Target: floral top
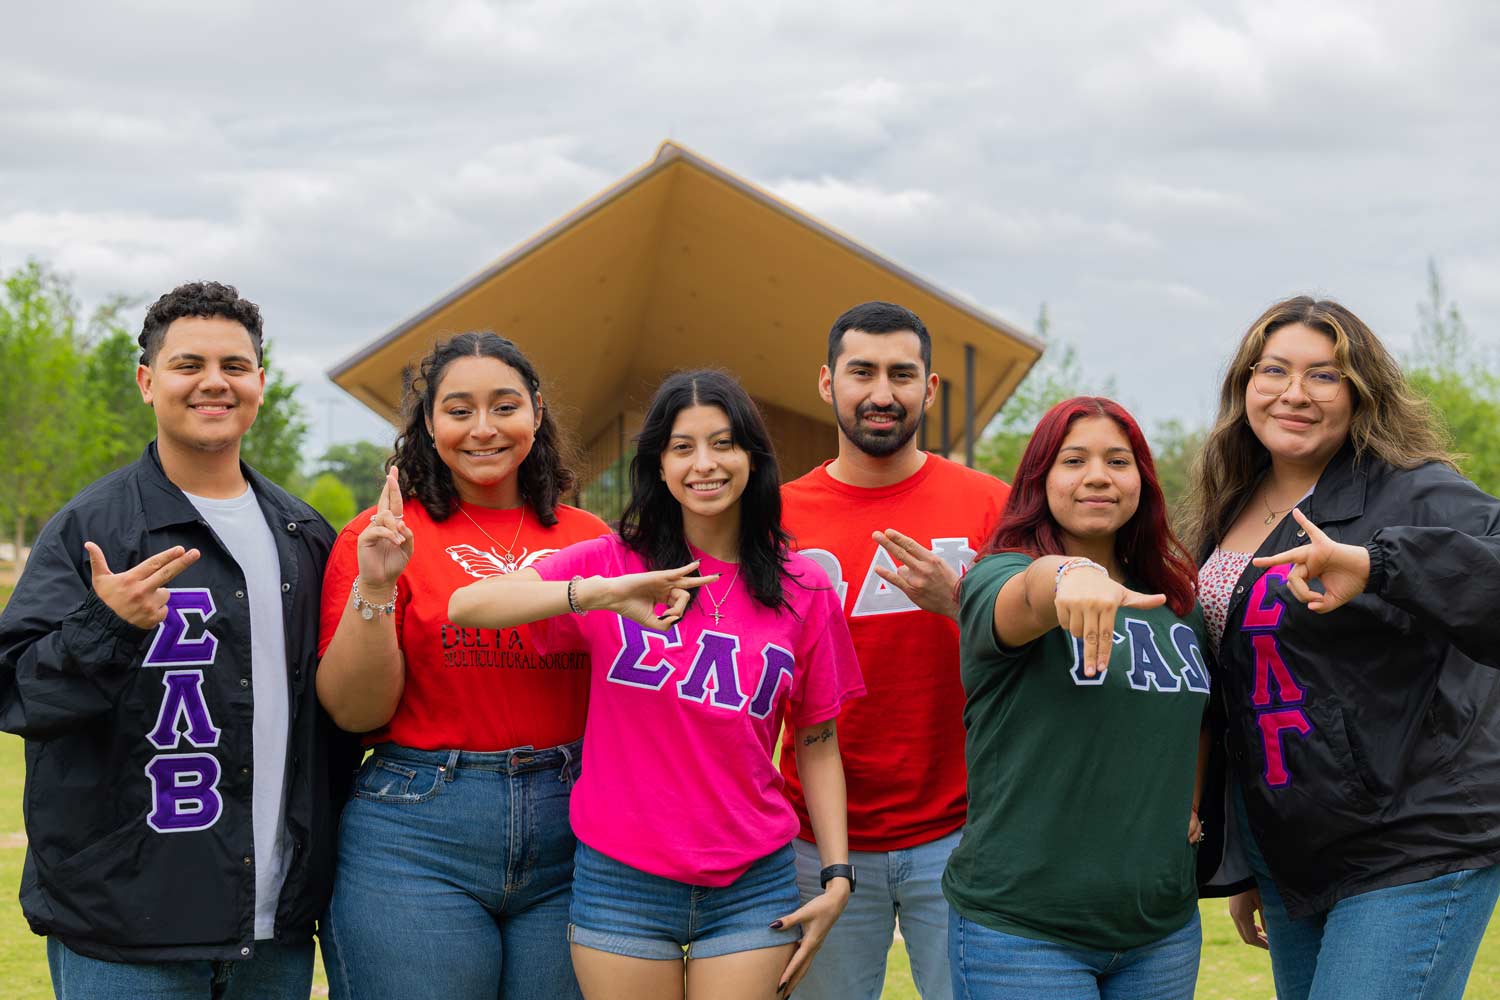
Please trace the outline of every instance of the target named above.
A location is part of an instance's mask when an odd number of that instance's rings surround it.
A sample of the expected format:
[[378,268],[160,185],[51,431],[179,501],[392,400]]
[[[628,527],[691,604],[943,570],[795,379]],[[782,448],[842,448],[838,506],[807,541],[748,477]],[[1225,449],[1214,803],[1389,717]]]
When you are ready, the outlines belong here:
[[1216,547],[1199,571],[1198,596],[1202,608],[1212,647],[1217,648],[1221,640],[1226,621],[1227,611],[1235,585],[1253,557],[1253,553],[1235,552]]

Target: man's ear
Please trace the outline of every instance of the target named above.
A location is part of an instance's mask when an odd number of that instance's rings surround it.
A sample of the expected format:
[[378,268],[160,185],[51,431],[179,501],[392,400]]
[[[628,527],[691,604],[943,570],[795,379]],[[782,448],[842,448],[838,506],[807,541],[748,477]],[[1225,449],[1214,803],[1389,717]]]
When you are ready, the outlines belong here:
[[832,373],[828,365],[821,365],[818,380],[818,388],[819,394],[825,403],[833,405],[832,380]]
[[938,388],[941,380],[939,375],[935,372],[929,374],[927,382],[923,405],[924,412],[932,407],[935,401]]
[[153,405],[153,373],[150,367],[144,364],[139,364],[136,373],[136,380],[143,402],[147,405]]

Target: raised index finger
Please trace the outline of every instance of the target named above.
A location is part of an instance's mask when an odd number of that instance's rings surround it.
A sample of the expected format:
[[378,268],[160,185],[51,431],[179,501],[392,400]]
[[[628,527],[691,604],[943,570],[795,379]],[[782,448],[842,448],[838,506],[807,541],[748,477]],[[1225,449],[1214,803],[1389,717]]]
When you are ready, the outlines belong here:
[[1269,567],[1286,563],[1302,563],[1307,561],[1311,554],[1311,546],[1303,545],[1290,550],[1264,557],[1259,557],[1252,560],[1253,565],[1259,568]]
[[175,559],[181,556],[184,552],[184,546],[177,545],[155,554],[145,559],[126,572],[128,576],[140,579],[145,579],[151,577]]
[[393,465],[387,475],[388,501],[387,508],[391,514],[399,519],[404,515],[404,502],[401,494],[398,469]]
[[1293,507],[1292,516],[1305,530],[1309,539],[1315,542],[1328,540],[1328,536],[1303,513],[1300,508]]

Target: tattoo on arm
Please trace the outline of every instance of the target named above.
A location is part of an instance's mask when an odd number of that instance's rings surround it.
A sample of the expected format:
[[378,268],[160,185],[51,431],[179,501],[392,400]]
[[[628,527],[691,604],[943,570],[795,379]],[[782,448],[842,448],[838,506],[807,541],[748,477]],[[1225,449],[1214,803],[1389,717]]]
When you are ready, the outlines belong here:
[[810,746],[820,742],[825,742],[834,737],[834,727],[830,725],[823,727],[819,732],[806,734],[803,738],[803,742],[805,746]]

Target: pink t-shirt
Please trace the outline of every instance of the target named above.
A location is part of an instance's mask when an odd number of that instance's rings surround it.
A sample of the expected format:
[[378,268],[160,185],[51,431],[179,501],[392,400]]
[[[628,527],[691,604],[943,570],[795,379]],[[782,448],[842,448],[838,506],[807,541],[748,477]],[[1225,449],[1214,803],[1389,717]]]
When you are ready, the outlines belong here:
[[[556,617],[530,626],[542,652],[589,651],[592,668],[581,777],[571,797],[571,823],[579,840],[638,871],[712,888],[731,884],[756,860],[791,842],[800,827],[786,796],[772,753],[785,716],[794,728],[836,719],[843,704],[865,692],[839,599],[823,570],[805,556],[791,555],[784,590],[794,612],[774,612],[752,599],[744,579],[728,585],[737,568],[694,551],[703,574],[722,574],[710,588],[719,601],[720,624],[709,617],[714,605],[701,590],[684,618],[667,633],[653,632],[606,610]],[[644,572],[650,567],[614,534],[569,546],[533,566],[547,580]]]

